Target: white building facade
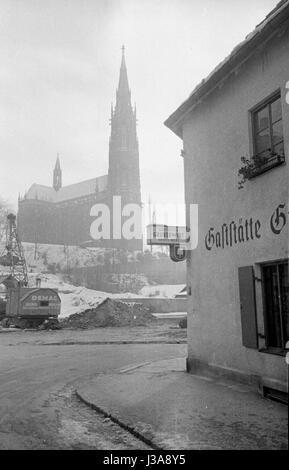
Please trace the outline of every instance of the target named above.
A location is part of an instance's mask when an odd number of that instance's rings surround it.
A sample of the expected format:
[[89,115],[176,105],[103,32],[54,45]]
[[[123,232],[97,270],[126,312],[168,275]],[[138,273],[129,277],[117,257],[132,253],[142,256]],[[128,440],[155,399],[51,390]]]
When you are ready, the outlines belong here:
[[[222,374],[259,385],[264,394],[285,392],[287,384],[287,367],[285,361],[286,343],[289,339],[289,281],[288,277],[289,209],[288,200],[289,164],[289,1],[282,1],[266,18],[193,92],[187,100],[164,123],[183,140],[185,195],[187,207],[191,204],[199,204],[199,237],[197,249],[188,252],[187,263],[188,306],[188,353],[187,366],[189,371]],[[239,189],[241,174],[247,177]]]

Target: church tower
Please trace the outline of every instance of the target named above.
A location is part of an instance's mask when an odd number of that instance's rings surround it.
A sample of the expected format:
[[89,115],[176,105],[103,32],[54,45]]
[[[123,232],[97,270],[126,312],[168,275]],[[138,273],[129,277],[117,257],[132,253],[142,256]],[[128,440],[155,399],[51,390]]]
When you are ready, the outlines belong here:
[[124,46],[122,48],[122,57],[118,88],[116,94],[116,103],[114,108],[111,108],[111,132],[109,146],[109,156],[108,189],[111,196],[121,196],[122,200],[122,205],[129,203],[141,204],[140,174],[139,169],[139,152],[136,128],[136,108],[133,109],[131,102],[131,93],[129,87],[126,65],[125,61]]
[[53,173],[53,187],[57,192],[62,186],[62,171],[60,165],[59,155],[57,155],[57,158],[55,166]]

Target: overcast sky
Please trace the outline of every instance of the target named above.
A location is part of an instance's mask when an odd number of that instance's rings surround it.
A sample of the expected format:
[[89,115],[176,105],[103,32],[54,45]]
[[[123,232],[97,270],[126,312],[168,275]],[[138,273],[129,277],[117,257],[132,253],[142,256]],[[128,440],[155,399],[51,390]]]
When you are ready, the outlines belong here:
[[69,184],[107,173],[110,105],[115,98],[121,58],[121,45],[125,45],[127,67],[133,102],[137,104],[142,190],[142,200],[147,203],[149,193],[155,202],[183,202],[183,164],[180,155],[182,141],[163,125],[163,121],[184,101],[193,89],[265,16],[276,4],[278,0],[0,0],[0,39],[1,43],[0,88],[0,148],[1,152],[0,195],[16,207],[18,193],[23,194],[33,182],[52,185],[52,171],[59,151],[63,173],[63,184]]

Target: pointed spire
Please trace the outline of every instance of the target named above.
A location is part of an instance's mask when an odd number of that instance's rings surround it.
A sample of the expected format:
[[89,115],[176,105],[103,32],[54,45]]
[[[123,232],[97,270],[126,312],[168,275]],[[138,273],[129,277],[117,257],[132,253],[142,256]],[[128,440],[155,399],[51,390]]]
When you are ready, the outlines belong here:
[[57,153],[57,157],[55,167],[55,169],[60,169],[60,164],[59,153]]
[[[132,105],[125,59],[124,45],[121,50],[122,52],[119,81],[116,98],[116,104],[113,110],[113,116],[111,120],[111,133],[109,143],[109,159],[108,186],[110,195],[122,195],[125,201],[130,202],[139,203],[141,199],[140,194],[139,159],[138,143],[136,129],[136,119]],[[130,167],[130,173],[126,170]],[[126,161],[126,164],[121,164]]]
[[122,57],[120,71],[119,81],[117,93],[117,98],[122,99],[129,98],[130,100],[130,91],[129,87],[127,71],[125,59],[125,49],[123,45],[122,48]]
[[59,153],[57,153],[57,157],[55,166],[53,174],[53,187],[57,192],[62,186],[62,171],[60,165]]
[[124,44],[121,49],[122,51],[121,69],[122,71],[122,69],[126,71],[125,55],[125,49]]

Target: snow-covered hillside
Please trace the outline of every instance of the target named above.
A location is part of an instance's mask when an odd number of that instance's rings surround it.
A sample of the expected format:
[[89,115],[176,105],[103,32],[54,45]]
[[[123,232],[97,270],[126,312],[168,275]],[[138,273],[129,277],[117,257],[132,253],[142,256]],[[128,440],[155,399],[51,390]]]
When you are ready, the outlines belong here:
[[40,272],[49,270],[64,271],[70,268],[102,264],[107,256],[112,256],[109,250],[102,248],[83,248],[76,246],[50,245],[38,245],[35,249],[35,245],[30,243],[23,243],[23,247],[28,269],[36,270]]
[[[115,294],[89,289],[82,286],[75,286],[63,281],[58,275],[38,273],[29,273],[29,283],[30,287],[36,286],[36,278],[41,278],[41,287],[48,287],[58,289],[61,300],[61,313],[60,318],[63,318],[75,313],[79,313],[91,308],[95,307],[101,303],[105,298],[109,297],[113,299],[126,298],[140,298],[149,296],[170,297],[181,290],[183,285],[176,286],[162,285],[151,287],[151,291],[142,289],[139,295],[127,292],[128,293]],[[155,291],[152,290],[156,287]]]
[[[79,313],[91,308],[95,307],[101,302],[108,297],[113,299],[135,297],[174,297],[177,293],[181,291],[184,285],[150,285],[148,280],[144,275],[129,273],[131,274],[112,273],[110,281],[116,283],[120,286],[119,293],[110,293],[74,285],[63,280],[68,278],[69,268],[84,266],[92,266],[103,265],[103,277],[105,273],[105,263],[131,261],[135,260],[138,255],[138,262],[144,261],[141,259],[152,255],[149,253],[138,254],[134,253],[116,253],[112,250],[101,248],[83,248],[75,246],[45,245],[38,245],[36,248],[34,244],[23,243],[24,250],[29,276],[29,287],[36,286],[36,279],[38,276],[41,280],[41,287],[48,287],[57,289],[61,298],[61,317],[66,317],[75,313]],[[82,283],[81,278],[74,283]]]
[[74,286],[74,285],[63,281],[60,276],[52,274],[34,273],[29,273],[29,286],[31,287],[36,286],[36,278],[41,278],[41,287],[46,288],[44,287],[58,289],[61,300],[61,313],[60,317],[63,318],[75,313],[79,313],[93,307],[95,307],[107,297],[118,299],[119,298],[127,298],[144,297],[141,295],[137,295],[134,293],[128,293],[114,294],[86,288],[82,286]]

